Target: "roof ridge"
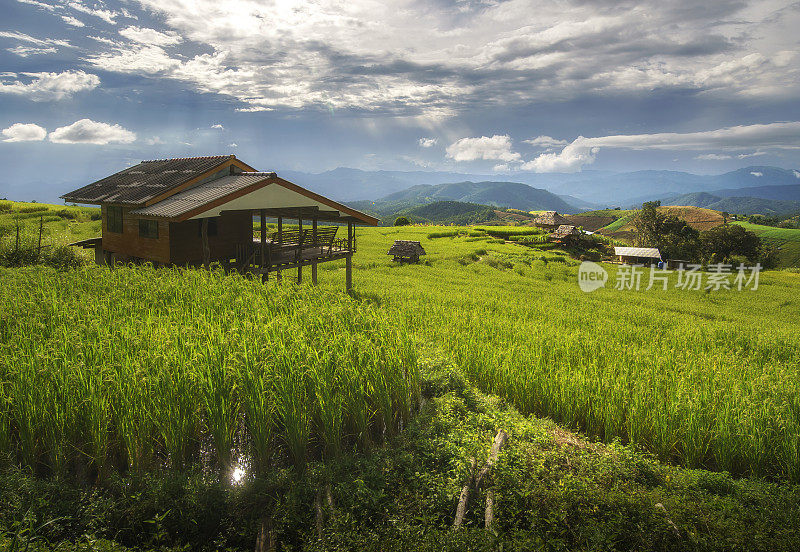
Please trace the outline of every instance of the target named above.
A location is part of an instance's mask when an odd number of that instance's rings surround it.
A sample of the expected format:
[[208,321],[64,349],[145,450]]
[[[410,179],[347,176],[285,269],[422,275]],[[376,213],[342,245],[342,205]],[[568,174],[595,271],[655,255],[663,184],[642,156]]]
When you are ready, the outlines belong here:
[[214,159],[235,158],[235,154],[227,154],[229,155],[205,156],[185,157],[173,158],[169,158],[146,160],[141,161],[141,163],[147,163],[168,161],[191,160],[210,159]]
[[273,175],[277,176],[277,173],[274,171],[243,171],[240,173],[238,173],[232,176],[243,175],[254,175],[252,176],[264,175],[266,176]]

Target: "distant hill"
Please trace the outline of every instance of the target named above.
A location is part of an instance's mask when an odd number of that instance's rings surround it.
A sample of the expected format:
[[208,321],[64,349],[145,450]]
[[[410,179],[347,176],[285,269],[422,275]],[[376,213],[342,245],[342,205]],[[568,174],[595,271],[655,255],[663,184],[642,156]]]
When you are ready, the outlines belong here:
[[[620,173],[590,170],[577,173],[543,173],[513,172],[502,176],[441,171],[367,171],[349,168],[339,168],[321,173],[309,173],[278,168],[278,174],[297,184],[340,201],[374,200],[421,185],[433,186],[464,181],[483,182],[505,181],[524,184],[559,195],[567,204],[584,209],[598,208],[604,206],[624,206],[640,204],[644,201],[660,199],[698,192],[708,192],[721,197],[761,197],[765,199],[800,200],[800,171],[766,166],[752,166],[718,175],[699,175],[678,171],[648,170]],[[752,193],[733,192],[744,188],[753,189]],[[797,185],[797,189],[769,189]],[[486,203],[485,198],[465,200]],[[781,194],[793,194],[790,198]]]
[[713,195],[721,197],[749,197],[774,200],[779,200],[800,201],[800,184],[792,185],[775,185],[741,188],[714,190]]
[[482,204],[505,208],[513,208],[525,211],[536,210],[552,210],[569,213],[582,210],[564,201],[561,197],[546,190],[534,188],[525,184],[510,182],[495,182],[491,181],[479,182],[467,181],[463,182],[435,185],[424,185],[414,186],[406,190],[389,195],[381,199],[382,202],[405,202],[418,204],[446,200]]
[[381,225],[392,225],[398,216],[405,216],[413,223],[466,225],[484,223],[499,219],[499,217],[492,206],[456,201],[438,201],[422,204],[404,201],[386,202],[379,202],[358,201],[351,203],[351,206],[379,218]]
[[[674,197],[661,203],[665,205],[687,205],[740,214],[785,215],[800,212],[800,201],[772,199],[765,199],[757,197],[746,197],[738,196],[722,197],[706,192],[700,192]],[[741,188],[738,192],[749,191]]]

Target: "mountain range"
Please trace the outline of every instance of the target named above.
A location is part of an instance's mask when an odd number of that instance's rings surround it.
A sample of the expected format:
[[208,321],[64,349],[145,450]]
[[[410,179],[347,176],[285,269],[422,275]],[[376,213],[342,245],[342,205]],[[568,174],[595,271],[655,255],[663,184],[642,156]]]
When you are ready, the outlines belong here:
[[[572,174],[554,173],[539,174],[522,172],[503,175],[491,175],[436,171],[365,171],[357,169],[341,168],[321,173],[307,173],[295,171],[279,171],[280,175],[293,182],[340,201],[367,200],[374,201],[419,186],[469,182],[476,183],[496,182],[523,184],[558,195],[567,204],[583,209],[607,206],[628,206],[655,199],[662,199],[700,192],[708,192],[720,197],[760,197],[764,199],[799,200],[800,188],[794,191],[783,187],[800,185],[800,171],[766,166],[752,166],[717,175],[698,175],[686,172],[651,170],[617,173],[590,170]],[[488,203],[499,205],[504,201],[503,196],[488,198]],[[487,202],[487,196],[483,196],[480,202]],[[477,201],[473,198],[464,201]]]

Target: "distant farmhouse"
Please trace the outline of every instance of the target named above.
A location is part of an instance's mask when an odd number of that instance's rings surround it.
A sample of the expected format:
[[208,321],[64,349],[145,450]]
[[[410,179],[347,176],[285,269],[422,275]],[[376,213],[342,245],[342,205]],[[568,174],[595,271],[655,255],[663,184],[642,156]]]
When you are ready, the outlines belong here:
[[571,225],[570,221],[560,215],[555,211],[547,211],[540,214],[532,221],[535,226],[552,231],[556,231],[560,225]]
[[[266,280],[268,272],[296,268],[301,282],[303,266],[312,265],[312,279],[316,284],[317,262],[346,258],[346,280],[348,289],[351,284],[351,259],[355,249],[354,224],[377,226],[377,219],[282,179],[273,172],[260,172],[232,155],[145,161],[62,196],[65,201],[101,205],[102,236],[72,244],[95,249],[96,262],[103,263],[148,261],[158,265],[181,265],[198,266],[218,262],[227,269],[259,274]],[[336,240],[337,226],[319,228],[320,221],[347,225],[347,235]],[[266,217],[277,218],[278,231],[267,237]],[[261,229],[258,240],[254,240],[253,215],[260,215]],[[282,228],[285,217],[295,220],[298,226],[290,230]]]
[[615,247],[615,255],[618,256],[620,263],[631,264],[642,264],[646,265],[651,264],[655,264],[662,260],[660,252],[657,248],[631,247]]

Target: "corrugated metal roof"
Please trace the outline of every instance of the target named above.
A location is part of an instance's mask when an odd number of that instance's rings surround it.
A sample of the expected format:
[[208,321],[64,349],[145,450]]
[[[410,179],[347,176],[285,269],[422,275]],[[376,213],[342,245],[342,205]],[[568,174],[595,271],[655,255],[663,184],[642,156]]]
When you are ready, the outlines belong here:
[[174,218],[185,214],[196,208],[209,203],[271,177],[275,177],[275,173],[245,173],[237,175],[225,176],[190,188],[175,194],[150,206],[134,210],[132,214],[143,216],[162,217]]
[[141,205],[169,190],[180,185],[234,158],[230,155],[214,156],[145,161],[62,196],[63,199],[80,203],[112,203]]
[[628,247],[615,247],[615,255],[620,256],[636,257],[655,258],[661,259],[660,251],[656,248]]

